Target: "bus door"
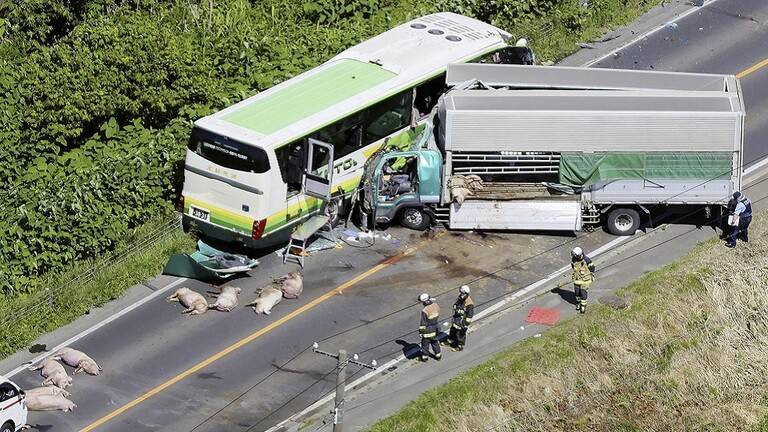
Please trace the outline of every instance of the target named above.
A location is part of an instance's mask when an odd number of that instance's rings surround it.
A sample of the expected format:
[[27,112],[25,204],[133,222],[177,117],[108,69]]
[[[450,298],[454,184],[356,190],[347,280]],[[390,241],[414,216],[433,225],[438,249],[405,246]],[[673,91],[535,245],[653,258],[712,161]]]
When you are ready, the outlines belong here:
[[307,161],[304,179],[304,192],[306,195],[322,199],[326,202],[330,200],[331,190],[331,184],[333,175],[334,153],[334,149],[332,145],[312,138],[307,138]]

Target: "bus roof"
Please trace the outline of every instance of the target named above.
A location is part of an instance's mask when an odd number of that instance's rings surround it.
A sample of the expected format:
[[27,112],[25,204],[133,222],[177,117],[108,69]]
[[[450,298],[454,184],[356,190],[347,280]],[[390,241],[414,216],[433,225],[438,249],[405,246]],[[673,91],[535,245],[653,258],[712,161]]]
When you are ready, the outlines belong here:
[[447,64],[470,60],[505,45],[509,34],[493,26],[474,19],[451,13],[437,13],[409,21],[346,50],[323,64],[223,110],[198,120],[195,126],[250,144],[265,148],[274,148],[300,138],[322,127],[409,87],[445,70]]
[[318,71],[262,98],[255,102],[221,116],[226,121],[264,135],[276,132],[304,118],[324,110],[338,103],[392,79],[396,74],[373,64],[350,59],[341,59]]

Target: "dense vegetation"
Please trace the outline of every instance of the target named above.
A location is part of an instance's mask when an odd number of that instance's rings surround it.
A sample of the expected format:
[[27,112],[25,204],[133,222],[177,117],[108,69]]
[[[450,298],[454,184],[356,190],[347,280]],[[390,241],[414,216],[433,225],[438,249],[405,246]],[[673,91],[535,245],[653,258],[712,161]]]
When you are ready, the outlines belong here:
[[768,430],[768,361],[768,298],[764,295],[768,272],[768,221],[757,216],[750,242],[730,251],[715,239],[700,244],[691,254],[620,289],[618,294],[632,302],[629,309],[617,310],[597,305],[584,315],[557,325],[536,339],[530,339],[512,347],[440,387],[426,393],[396,414],[371,427],[370,432],[399,431],[496,431],[764,431]]
[[117,248],[150,218],[170,212],[181,185],[181,165],[191,121],[271,86],[321,62],[345,48],[415,16],[439,10],[453,10],[489,21],[531,41],[541,59],[555,59],[574,49],[578,41],[598,36],[606,27],[624,23],[658,0],[439,0],[433,3],[410,0],[257,0],[0,0],[0,181],[5,186],[0,195],[0,281],[5,295],[36,291],[42,282],[38,276],[63,270],[74,263]]

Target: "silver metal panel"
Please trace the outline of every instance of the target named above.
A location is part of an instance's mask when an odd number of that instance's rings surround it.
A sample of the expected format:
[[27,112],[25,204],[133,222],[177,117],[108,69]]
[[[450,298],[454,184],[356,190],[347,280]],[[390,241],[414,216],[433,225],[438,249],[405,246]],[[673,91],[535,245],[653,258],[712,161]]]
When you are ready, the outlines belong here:
[[534,200],[516,201],[487,201],[474,200],[466,201],[461,205],[451,203],[449,226],[453,229],[478,229],[523,230],[568,231],[572,232],[580,230],[582,225],[581,214],[581,204],[577,201]]
[[447,94],[446,99],[452,101],[454,107],[448,107],[449,112],[455,110],[492,111],[524,111],[528,112],[545,111],[601,111],[682,112],[720,112],[730,114],[734,111],[730,95],[726,93],[708,92],[647,92],[629,91],[623,92],[546,90],[532,91],[526,90],[508,91],[456,90]]
[[517,111],[480,112],[476,111],[449,111],[446,121],[446,150],[477,151],[540,151],[555,152],[578,151],[590,152],[605,151],[740,151],[742,143],[733,141],[740,127],[740,117],[734,114],[700,113],[693,115],[682,113],[624,112],[548,112],[532,113]]
[[549,66],[492,65],[486,64],[450,64],[447,69],[447,84],[451,86],[473,79],[477,79],[488,85],[530,88],[600,89],[648,89],[671,90],[692,90],[721,92],[726,90],[726,75],[649,71]]
[[726,203],[734,190],[732,180],[658,180],[652,179],[652,182],[641,180],[624,180],[614,181],[600,188],[590,192],[591,200],[597,203],[605,204],[614,203],[654,203],[683,204]]

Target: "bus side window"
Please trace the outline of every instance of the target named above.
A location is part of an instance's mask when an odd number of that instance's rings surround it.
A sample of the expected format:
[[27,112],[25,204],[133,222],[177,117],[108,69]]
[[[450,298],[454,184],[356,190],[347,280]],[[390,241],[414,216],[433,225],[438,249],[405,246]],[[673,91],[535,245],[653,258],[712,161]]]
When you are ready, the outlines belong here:
[[363,146],[368,145],[410,125],[411,115],[412,109],[411,104],[413,91],[409,89],[404,92],[388,98],[368,108],[366,112],[364,126]]
[[419,118],[423,118],[427,116],[436,104],[439,97],[446,89],[446,75],[444,73],[423,83],[416,87],[416,93],[414,102],[414,106],[419,114]]
[[[356,113],[323,128],[312,134],[312,137],[319,140],[334,146],[334,159],[336,160],[355,151],[361,147],[362,113]],[[322,161],[314,161],[319,164]]]
[[288,191],[287,192],[289,196],[301,191],[303,171],[305,163],[304,146],[304,140],[300,140],[279,148],[275,150],[283,182],[286,183]]

